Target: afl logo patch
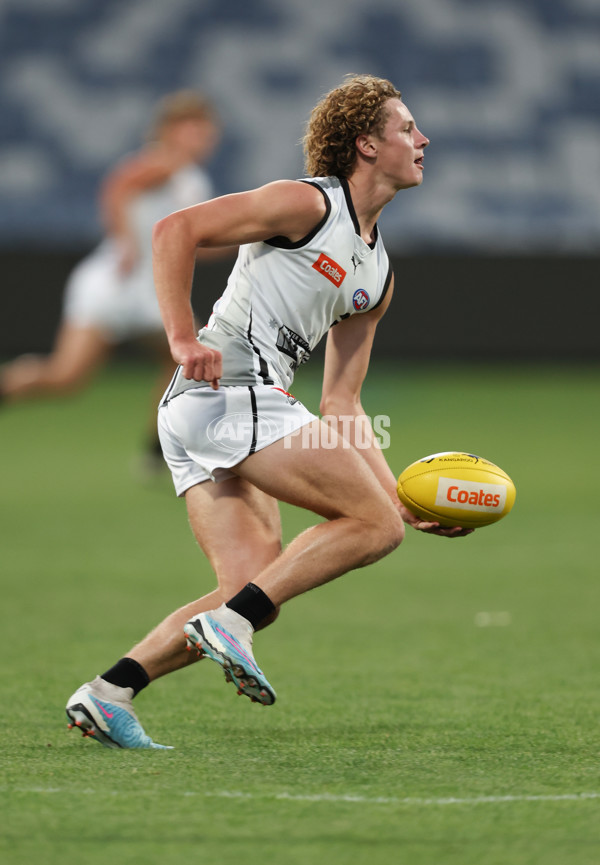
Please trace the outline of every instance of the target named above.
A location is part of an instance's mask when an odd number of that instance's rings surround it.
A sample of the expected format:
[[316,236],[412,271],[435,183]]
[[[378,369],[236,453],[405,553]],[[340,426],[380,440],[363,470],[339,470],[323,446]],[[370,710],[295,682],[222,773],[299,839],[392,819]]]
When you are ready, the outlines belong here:
[[368,293],[363,289],[358,289],[353,296],[353,305],[355,310],[361,311],[367,308],[370,302],[370,298]]

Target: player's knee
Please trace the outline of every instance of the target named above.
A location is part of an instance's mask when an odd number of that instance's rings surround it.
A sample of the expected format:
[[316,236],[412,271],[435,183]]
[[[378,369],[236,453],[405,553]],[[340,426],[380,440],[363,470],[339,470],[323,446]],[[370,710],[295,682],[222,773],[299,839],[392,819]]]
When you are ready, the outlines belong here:
[[399,513],[398,514],[394,508],[394,517],[395,515],[393,530],[393,548],[395,549],[401,544],[404,539],[405,535],[405,525]]
[[373,542],[373,560],[377,560],[393,552],[403,541],[405,532],[404,525],[399,513],[393,507],[385,509],[384,513],[380,515],[371,534]]
[[385,540],[386,548],[390,553],[397,548],[403,541],[405,533],[405,528],[404,523],[399,513],[394,508],[386,522],[385,529]]

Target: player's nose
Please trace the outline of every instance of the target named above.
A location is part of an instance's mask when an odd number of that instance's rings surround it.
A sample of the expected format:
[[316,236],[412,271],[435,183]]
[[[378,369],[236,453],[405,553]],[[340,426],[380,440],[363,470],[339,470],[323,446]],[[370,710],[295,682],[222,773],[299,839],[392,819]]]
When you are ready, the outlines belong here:
[[416,132],[416,137],[415,146],[421,149],[423,149],[429,145],[430,140],[417,129]]

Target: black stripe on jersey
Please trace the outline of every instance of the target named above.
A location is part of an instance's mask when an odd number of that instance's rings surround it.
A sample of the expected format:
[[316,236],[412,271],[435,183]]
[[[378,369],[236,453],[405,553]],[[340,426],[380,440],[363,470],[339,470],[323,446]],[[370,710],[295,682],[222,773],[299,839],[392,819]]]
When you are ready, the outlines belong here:
[[[348,181],[344,178],[340,178],[340,183],[344,193],[347,206],[357,235],[361,236],[361,230],[352,199]],[[376,243],[378,238],[378,229],[377,224],[375,224],[373,234],[373,241],[368,244],[371,249],[374,249]]]
[[[393,271],[390,263],[388,266],[388,271],[381,295],[377,302],[369,309],[366,312],[370,312],[378,307],[382,302],[391,284],[393,273]],[[351,313],[345,313],[332,323],[331,327],[339,323],[340,321],[350,317]],[[360,313],[365,314],[367,313]]]
[[306,180],[301,180],[300,182],[313,186],[321,192],[324,198],[326,206],[326,213],[320,222],[304,237],[297,242],[293,242],[284,236],[276,236],[265,241],[269,245],[279,248],[286,249],[295,249],[300,248],[309,242],[318,233],[328,220],[331,210],[331,201],[323,189],[318,183]]
[[251,404],[253,419],[252,440],[248,455],[255,453],[257,443],[258,423],[258,414],[256,398],[253,386],[249,386]]
[[333,321],[330,327],[332,327],[337,324],[341,321],[346,319],[350,317],[352,313],[345,313],[340,316],[340,318]]
[[251,327],[252,329],[252,309],[250,309],[248,329],[247,334],[248,340],[259,361],[259,375],[263,380],[263,384],[274,384],[274,379],[270,376],[268,366],[265,360],[262,356],[259,349],[252,340]]
[[388,267],[388,271],[382,293],[379,299],[376,304],[372,307],[370,311],[378,307],[382,302],[390,286],[392,280],[393,272],[392,268],[390,263]]

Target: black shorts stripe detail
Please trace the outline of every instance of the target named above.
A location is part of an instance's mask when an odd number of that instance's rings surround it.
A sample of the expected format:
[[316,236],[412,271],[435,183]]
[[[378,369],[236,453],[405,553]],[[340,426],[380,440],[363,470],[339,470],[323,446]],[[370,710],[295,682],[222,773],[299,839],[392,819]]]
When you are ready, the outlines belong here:
[[257,444],[258,426],[258,414],[256,397],[253,386],[249,386],[251,404],[253,419],[252,440],[248,455],[255,453]]
[[247,337],[252,349],[258,357],[259,363],[259,375],[264,384],[268,384],[272,385],[275,383],[269,372],[268,364],[262,356],[259,349],[252,340],[252,309],[250,309]]

